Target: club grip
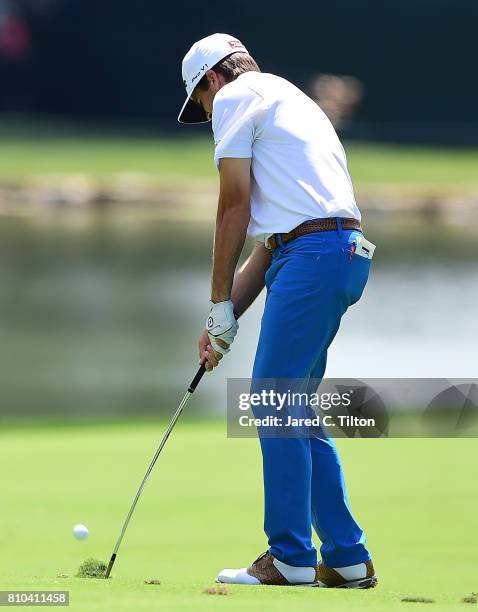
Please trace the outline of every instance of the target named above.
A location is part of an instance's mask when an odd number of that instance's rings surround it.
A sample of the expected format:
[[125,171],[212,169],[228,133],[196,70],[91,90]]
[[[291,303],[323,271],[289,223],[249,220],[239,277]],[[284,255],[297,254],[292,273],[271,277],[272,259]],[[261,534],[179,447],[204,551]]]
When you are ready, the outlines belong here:
[[190,384],[188,388],[189,393],[193,393],[206,371],[205,365],[204,364],[199,367],[199,368],[196,374]]
[[[206,371],[205,365],[201,365],[193,379],[188,388],[189,393],[193,393]],[[236,319],[236,321],[239,317],[239,313],[238,315],[236,311],[234,311],[234,315]]]

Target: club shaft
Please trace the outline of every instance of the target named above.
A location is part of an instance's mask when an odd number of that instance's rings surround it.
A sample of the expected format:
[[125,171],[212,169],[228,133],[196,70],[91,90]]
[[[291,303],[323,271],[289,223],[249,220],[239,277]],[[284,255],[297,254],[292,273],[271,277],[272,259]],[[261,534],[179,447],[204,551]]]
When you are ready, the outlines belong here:
[[187,402],[197,386],[206,371],[203,365],[198,370],[188,389],[180,403],[168,427],[165,432],[152,460],[140,485],[124,522],[121,532],[118,538],[112,555],[105,574],[105,578],[109,578],[111,571],[116,559],[118,551],[135,508],[146,483],[162,450],[166,443],[170,434],[179,418]]

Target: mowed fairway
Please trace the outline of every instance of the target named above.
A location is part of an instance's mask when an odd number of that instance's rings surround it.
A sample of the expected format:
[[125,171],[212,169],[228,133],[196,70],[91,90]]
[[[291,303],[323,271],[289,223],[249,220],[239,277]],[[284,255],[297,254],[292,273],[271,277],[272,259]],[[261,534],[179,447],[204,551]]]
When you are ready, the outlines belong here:
[[[89,556],[107,561],[128,507],[166,425],[162,423],[4,429],[0,435],[1,493],[0,572],[2,589],[69,589],[72,609],[101,611],[204,610],[407,610],[424,604],[400,602],[404,596],[430,597],[436,600],[431,610],[462,609],[461,598],[478,589],[476,509],[478,505],[478,484],[476,473],[477,440],[352,440],[340,442],[354,511],[366,528],[381,584],[373,591],[353,591],[276,587],[231,587],[227,596],[203,594],[203,588],[214,586],[214,576],[220,567],[247,564],[267,547],[262,532],[262,494],[258,444],[256,440],[227,440],[222,422],[179,422],[142,496],[119,554],[112,581],[73,578],[79,564]],[[72,526],[81,521],[90,528],[90,538],[83,543],[73,539]],[[144,585],[144,579],[160,578],[161,586]],[[60,573],[70,574],[71,578],[56,578]]]

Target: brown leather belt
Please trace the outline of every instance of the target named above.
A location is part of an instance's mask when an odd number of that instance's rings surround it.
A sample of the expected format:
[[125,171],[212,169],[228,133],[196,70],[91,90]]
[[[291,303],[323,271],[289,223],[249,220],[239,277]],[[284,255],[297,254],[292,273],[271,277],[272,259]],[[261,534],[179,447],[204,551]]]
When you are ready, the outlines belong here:
[[[266,242],[265,246],[269,249],[274,250],[279,245],[278,236],[280,236],[283,244],[291,241],[300,236],[310,233],[328,231],[337,231],[338,229],[337,218],[328,218],[318,219],[311,221],[307,221],[301,224],[294,229],[287,233],[277,234],[273,234]],[[341,218],[342,230],[355,230],[362,231],[361,225],[358,220],[351,218]]]

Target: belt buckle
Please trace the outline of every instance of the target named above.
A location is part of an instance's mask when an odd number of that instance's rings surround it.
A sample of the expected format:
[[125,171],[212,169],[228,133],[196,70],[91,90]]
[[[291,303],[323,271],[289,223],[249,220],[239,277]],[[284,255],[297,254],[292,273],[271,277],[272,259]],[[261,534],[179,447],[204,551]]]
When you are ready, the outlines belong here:
[[[275,234],[274,233],[270,235],[269,235],[265,242],[265,245],[268,250],[272,251],[273,249],[274,248],[270,245],[270,241],[274,238],[275,238]],[[277,240],[276,241],[277,243]]]

